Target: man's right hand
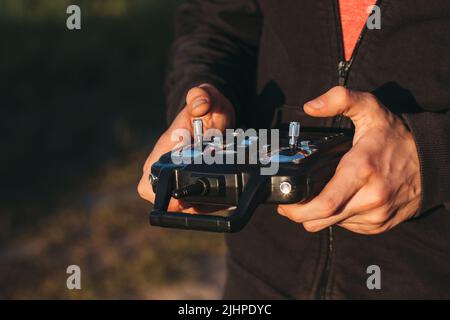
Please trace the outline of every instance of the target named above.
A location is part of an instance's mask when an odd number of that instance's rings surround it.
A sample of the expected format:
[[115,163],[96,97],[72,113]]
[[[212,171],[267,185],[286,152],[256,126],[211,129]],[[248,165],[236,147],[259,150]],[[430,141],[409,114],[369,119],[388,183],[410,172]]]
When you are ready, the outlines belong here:
[[[194,118],[202,118],[204,130],[212,128],[223,131],[234,126],[235,118],[234,108],[226,97],[221,94],[213,85],[204,84],[193,88],[187,93],[185,106],[172,123],[168,129],[161,135],[147,159],[143,168],[143,174],[138,185],[138,192],[141,197],[153,203],[155,198],[149,178],[151,167],[154,162],[158,161],[162,154],[171,151],[180,141],[172,141],[172,133],[177,129],[187,129],[193,134],[192,122]],[[195,210],[179,200],[172,198],[169,205],[168,210],[173,211],[195,212]]]

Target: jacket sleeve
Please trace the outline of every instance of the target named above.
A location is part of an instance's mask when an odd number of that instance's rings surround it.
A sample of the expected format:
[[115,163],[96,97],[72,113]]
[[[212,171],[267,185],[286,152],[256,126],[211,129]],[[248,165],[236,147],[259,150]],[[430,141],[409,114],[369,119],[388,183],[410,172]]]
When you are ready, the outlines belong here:
[[422,192],[421,197],[421,203],[418,215],[435,207],[445,205],[450,211],[450,112],[442,113],[423,112],[414,114],[402,114],[415,139],[418,151],[420,164]]
[[212,84],[231,101],[236,110],[236,117],[239,123],[241,109],[251,101],[256,81],[256,70],[257,50],[262,21],[258,6],[254,0],[198,0],[196,1],[187,1],[179,6],[176,13],[175,39],[171,47],[165,83],[165,89],[167,109],[167,118],[170,123],[185,104],[185,98],[187,91],[192,87],[204,83]]

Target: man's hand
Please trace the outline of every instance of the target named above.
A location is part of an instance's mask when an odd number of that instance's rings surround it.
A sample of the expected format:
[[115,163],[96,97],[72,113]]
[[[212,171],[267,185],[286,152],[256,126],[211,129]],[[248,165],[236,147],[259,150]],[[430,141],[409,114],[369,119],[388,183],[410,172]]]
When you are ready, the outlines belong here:
[[318,196],[305,204],[280,205],[277,212],[296,222],[301,223],[307,231],[315,232],[335,224],[357,233],[366,234],[376,234],[381,233],[414,216],[419,207],[421,188],[419,161],[414,139],[402,120],[385,108],[372,94],[347,90],[343,87],[335,87],[323,95],[305,104],[304,109],[309,115],[317,117],[327,117],[342,114],[350,118],[356,127],[352,148],[341,160],[333,177]]
[[[235,117],[234,110],[230,103],[215,87],[205,84],[198,87],[192,88],[188,93],[186,99],[186,105],[183,109],[177,116],[168,129],[160,137],[146,161],[143,168],[143,174],[138,185],[138,192],[141,197],[153,203],[155,198],[149,179],[150,172],[152,164],[158,160],[162,154],[166,153],[172,150],[180,141],[172,141],[172,133],[177,129],[186,129],[190,131],[192,136],[192,120],[195,118],[202,118],[204,130],[211,128],[222,130],[234,126]],[[170,202],[168,210],[173,211],[195,212],[195,210],[187,206],[182,202],[172,198]]]

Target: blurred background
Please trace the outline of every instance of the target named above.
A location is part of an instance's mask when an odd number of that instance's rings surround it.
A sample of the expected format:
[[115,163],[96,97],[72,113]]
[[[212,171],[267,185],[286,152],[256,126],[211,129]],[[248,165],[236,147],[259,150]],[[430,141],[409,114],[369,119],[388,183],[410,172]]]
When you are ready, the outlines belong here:
[[[162,85],[168,49],[172,38],[174,10],[179,0],[80,0],[76,1],[54,0],[0,0],[0,120],[2,129],[0,159],[0,298],[33,299],[119,299],[140,298],[144,299],[219,298],[224,279],[224,248],[222,235],[151,228],[146,218],[151,206],[137,196],[136,187],[146,157],[166,123]],[[74,263],[82,269],[81,290],[68,290],[66,286],[66,268]],[[81,30],[66,29],[66,9],[72,3],[81,7]]]

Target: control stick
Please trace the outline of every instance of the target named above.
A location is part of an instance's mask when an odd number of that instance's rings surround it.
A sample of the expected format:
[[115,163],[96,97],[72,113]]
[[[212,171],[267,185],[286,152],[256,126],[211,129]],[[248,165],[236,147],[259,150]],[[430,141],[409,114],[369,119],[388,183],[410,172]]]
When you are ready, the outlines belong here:
[[300,123],[298,122],[290,122],[289,129],[289,144],[290,148],[294,148],[297,146],[297,142],[300,132]]

